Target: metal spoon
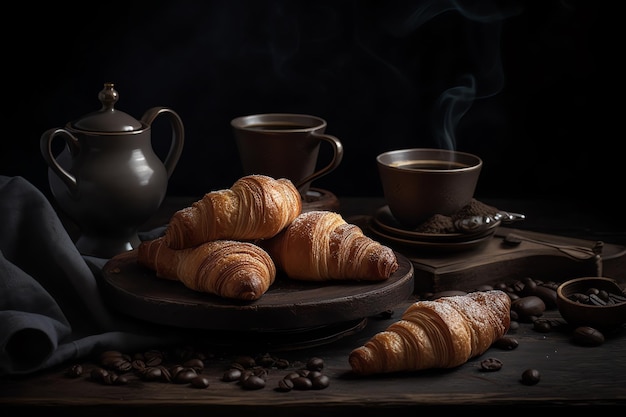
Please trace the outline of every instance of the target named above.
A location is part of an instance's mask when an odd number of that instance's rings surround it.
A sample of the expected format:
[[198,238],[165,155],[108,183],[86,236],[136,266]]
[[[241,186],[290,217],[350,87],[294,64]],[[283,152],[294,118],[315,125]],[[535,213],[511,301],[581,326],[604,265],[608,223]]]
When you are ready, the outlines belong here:
[[500,211],[493,215],[478,215],[456,220],[455,223],[455,227],[460,231],[464,233],[473,233],[483,231],[495,226],[496,222],[508,223],[525,219],[525,215],[522,214]]

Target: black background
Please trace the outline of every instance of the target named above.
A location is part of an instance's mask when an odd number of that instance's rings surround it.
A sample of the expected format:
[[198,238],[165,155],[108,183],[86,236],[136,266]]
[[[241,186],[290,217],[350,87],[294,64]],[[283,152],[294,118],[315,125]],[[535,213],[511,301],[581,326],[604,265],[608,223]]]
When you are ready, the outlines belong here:
[[[332,191],[338,196],[382,196],[374,157],[387,150],[414,147],[449,147],[438,140],[444,123],[437,100],[453,88],[465,88],[474,83],[476,94],[465,109],[455,108],[452,140],[456,149],[478,154],[485,162],[476,196],[494,198],[563,199],[596,211],[599,215],[623,213],[623,164],[620,85],[623,75],[619,26],[612,23],[620,14],[606,3],[590,1],[337,1],[238,0],[232,1],[123,2],[115,1],[67,6],[55,2],[15,4],[3,27],[4,105],[0,175],[23,176],[48,195],[47,168],[39,150],[40,135],[47,129],[63,125],[99,108],[97,96],[104,82],[114,82],[121,98],[115,107],[139,119],[149,107],[164,106],[174,109],[183,119],[186,134],[184,152],[169,182],[170,195],[200,195],[211,190],[228,187],[242,174],[229,122],[233,117],[260,112],[312,113],[328,120],[327,132],[340,138],[346,151],[341,166],[312,186]],[[161,155],[170,143],[166,128],[154,123],[152,144]]]

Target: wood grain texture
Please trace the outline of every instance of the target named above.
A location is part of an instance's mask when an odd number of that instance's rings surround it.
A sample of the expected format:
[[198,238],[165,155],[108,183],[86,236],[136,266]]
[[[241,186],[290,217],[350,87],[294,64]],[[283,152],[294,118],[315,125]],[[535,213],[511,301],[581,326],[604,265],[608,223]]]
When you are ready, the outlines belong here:
[[[522,323],[518,330],[508,334],[519,341],[518,349],[502,350],[492,347],[482,355],[454,369],[435,370],[367,377],[358,377],[352,374],[347,359],[350,351],[376,333],[386,328],[413,300],[409,300],[396,306],[394,316],[390,318],[372,317],[365,328],[334,343],[285,353],[278,356],[294,361],[304,361],[315,355],[325,360],[324,372],[330,379],[330,386],[324,390],[280,392],[273,391],[279,380],[291,370],[270,370],[265,388],[256,391],[244,390],[239,384],[222,382],[221,376],[239,350],[233,349],[226,356],[218,355],[208,361],[203,373],[211,381],[207,389],[194,389],[186,385],[158,382],[145,382],[131,376],[129,384],[124,386],[106,386],[89,380],[89,372],[97,365],[86,361],[84,377],[70,380],[64,376],[66,367],[59,367],[35,376],[0,380],[0,409],[15,413],[61,411],[67,416],[82,415],[102,416],[115,414],[165,416],[174,413],[189,416],[232,414],[254,410],[254,416],[312,416],[357,414],[368,416],[392,413],[396,416],[413,416],[431,408],[457,410],[465,412],[480,409],[504,411],[511,408],[560,410],[563,406],[613,407],[626,405],[626,336],[623,329],[597,348],[582,347],[572,344],[568,330],[539,333],[528,323]],[[525,386],[520,381],[523,371],[529,368],[538,369],[542,378],[536,386]],[[480,361],[494,356],[503,362],[502,370],[495,372],[481,372]],[[558,311],[547,311],[544,317],[558,319]]]

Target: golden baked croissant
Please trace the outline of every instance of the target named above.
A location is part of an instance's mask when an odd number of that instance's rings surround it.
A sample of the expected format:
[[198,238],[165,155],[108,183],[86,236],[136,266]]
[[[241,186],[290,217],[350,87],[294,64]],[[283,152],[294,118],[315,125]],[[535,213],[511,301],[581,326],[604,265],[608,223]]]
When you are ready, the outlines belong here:
[[153,240],[141,242],[137,250],[137,259],[140,264],[155,271],[157,277],[179,281],[192,290],[209,293],[226,298],[250,301],[259,299],[269,288],[276,278],[276,268],[270,256],[261,248],[253,243],[227,240],[217,240],[205,243],[192,248],[176,250],[170,248],[165,244],[163,236]]
[[329,211],[315,210],[301,213],[291,224],[275,237],[259,243],[270,255],[278,268],[285,272],[287,276],[293,279],[312,281],[339,280],[383,280],[389,278],[398,268],[397,258],[392,249],[366,236],[358,226],[346,222],[339,213]]
[[400,320],[391,324],[386,330],[376,334],[362,346],[355,349],[349,355],[348,361],[355,374],[362,375],[407,371],[415,371],[432,368],[452,368],[462,365],[470,359],[486,352],[492,344],[506,333],[510,324],[510,299],[507,294],[499,290],[473,292],[466,295],[444,297],[431,301],[418,301],[410,305],[403,314]]
[[269,238],[275,235],[293,221],[302,211],[301,195],[290,180],[284,178],[278,179],[263,175],[250,175],[241,178],[235,182],[231,188],[209,192],[193,204],[174,213],[165,231],[165,244],[174,249],[181,249],[195,246],[204,242],[221,239],[250,241]]

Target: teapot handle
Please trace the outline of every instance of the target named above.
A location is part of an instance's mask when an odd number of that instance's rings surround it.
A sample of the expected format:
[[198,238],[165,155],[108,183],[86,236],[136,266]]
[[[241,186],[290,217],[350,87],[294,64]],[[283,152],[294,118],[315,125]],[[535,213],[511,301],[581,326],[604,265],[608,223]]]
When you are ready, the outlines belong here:
[[169,119],[172,129],[172,141],[167,155],[164,160],[164,164],[168,178],[172,175],[173,171],[176,166],[181,155],[184,143],[184,127],[182,121],[176,112],[166,107],[154,107],[145,112],[141,119],[142,122],[150,126],[158,116],[163,115]]
[[77,181],[75,176],[74,176],[60,165],[52,152],[52,142],[55,137],[59,136],[64,139],[72,156],[76,155],[80,150],[80,145],[78,139],[68,131],[62,128],[53,128],[45,131],[40,140],[40,149],[44,159],[50,168],[66,185],[73,194],[77,191]]

